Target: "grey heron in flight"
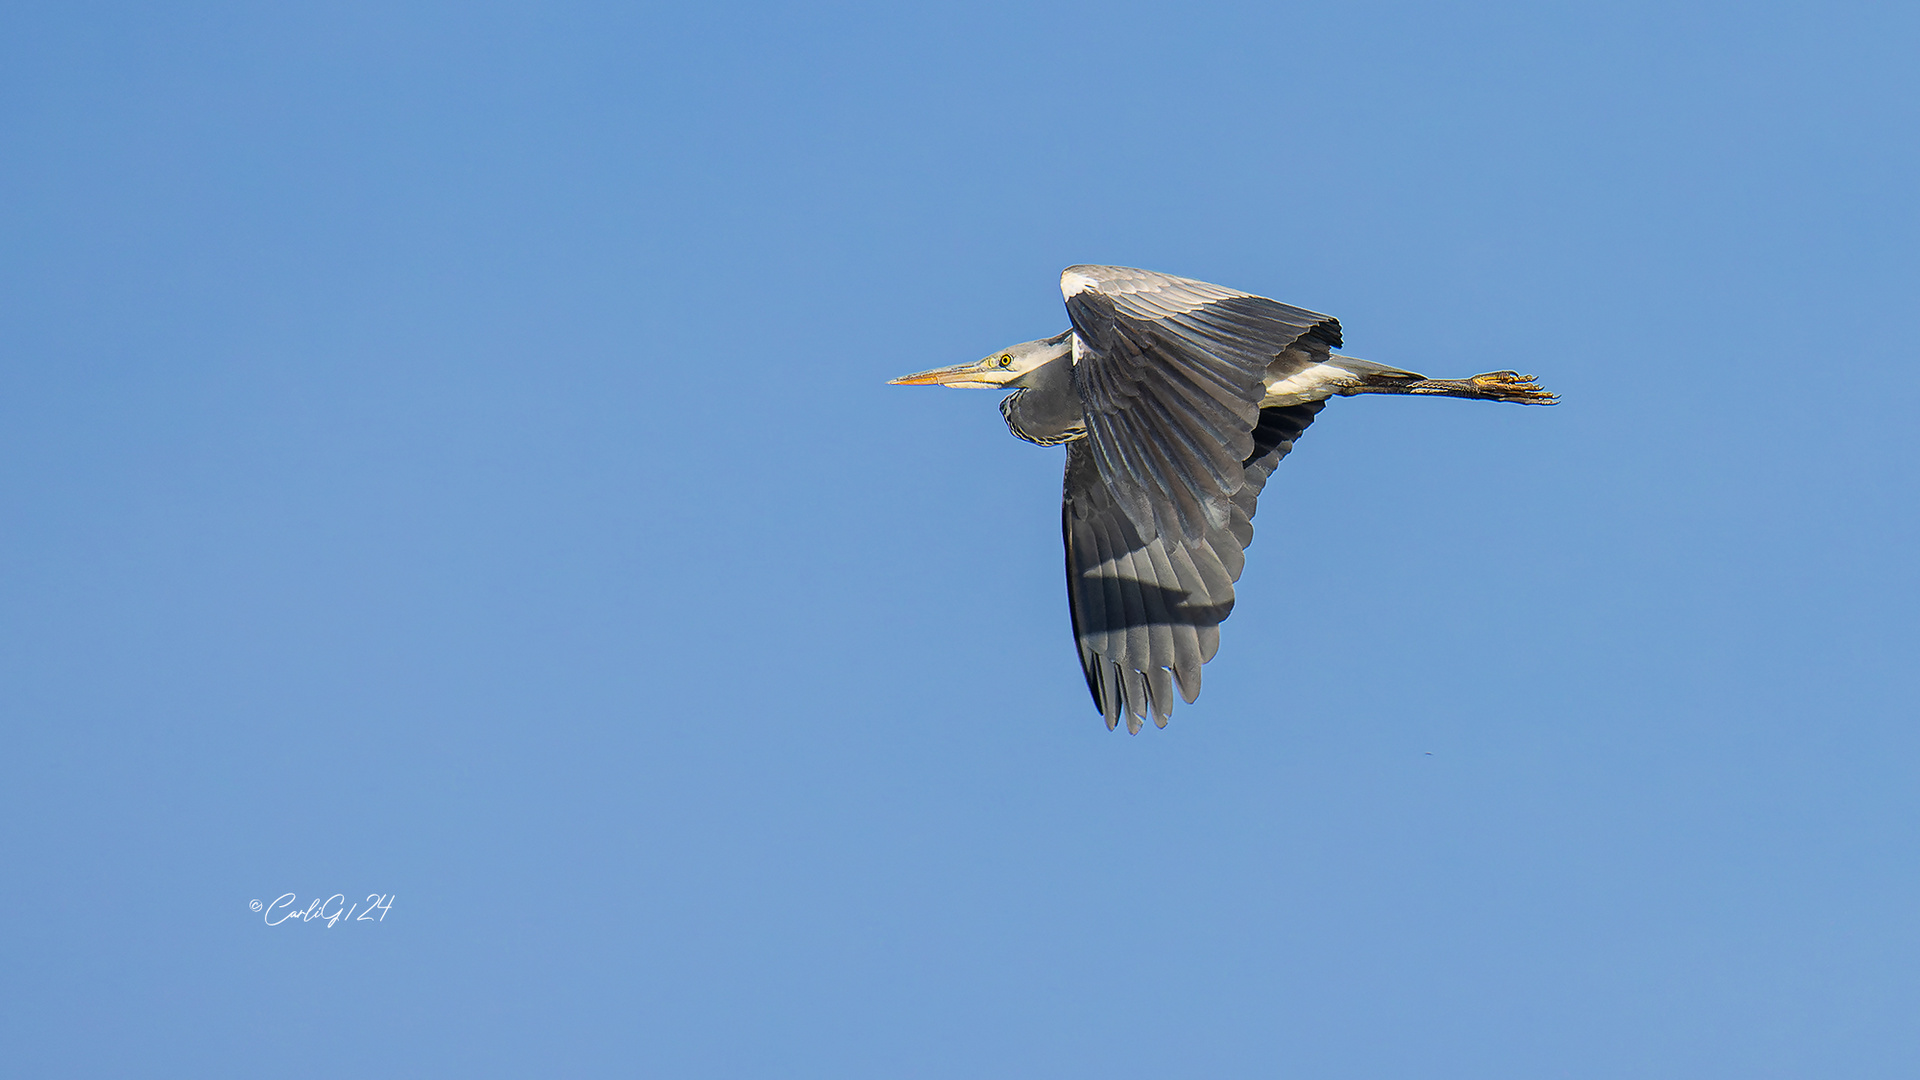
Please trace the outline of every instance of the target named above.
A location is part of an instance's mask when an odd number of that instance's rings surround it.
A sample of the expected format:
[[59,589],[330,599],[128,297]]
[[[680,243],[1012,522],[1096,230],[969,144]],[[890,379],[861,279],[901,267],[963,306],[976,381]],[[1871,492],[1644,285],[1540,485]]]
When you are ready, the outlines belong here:
[[1331,351],[1343,344],[1338,319],[1251,294],[1189,279],[1124,267],[1078,265],[1060,276],[1071,328],[1054,336],[1007,347],[977,361],[894,378],[894,384],[1013,390],[999,405],[1012,434],[1036,445],[1067,445],[1062,518],[1071,619],[1088,687],[1110,730],[1124,717],[1132,734],[1150,717],[1163,728],[1170,716],[1175,688],[1191,704],[1200,692],[1202,666],[1218,649],[1218,627],[1233,605],[1259,495],[1272,471],[1333,395],[1411,394],[1536,404],[1557,400],[1529,376],[1502,370],[1459,380],[1436,379]]

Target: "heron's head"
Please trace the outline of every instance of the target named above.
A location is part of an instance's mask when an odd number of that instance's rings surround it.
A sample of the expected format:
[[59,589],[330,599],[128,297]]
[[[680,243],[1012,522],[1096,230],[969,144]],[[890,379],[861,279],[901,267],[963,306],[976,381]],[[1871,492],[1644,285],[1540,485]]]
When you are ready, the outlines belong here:
[[957,388],[991,389],[1024,387],[1026,377],[1046,364],[1070,356],[1072,335],[1070,330],[1053,337],[1023,343],[1000,350],[978,361],[925,371],[890,380],[891,385],[941,385]]

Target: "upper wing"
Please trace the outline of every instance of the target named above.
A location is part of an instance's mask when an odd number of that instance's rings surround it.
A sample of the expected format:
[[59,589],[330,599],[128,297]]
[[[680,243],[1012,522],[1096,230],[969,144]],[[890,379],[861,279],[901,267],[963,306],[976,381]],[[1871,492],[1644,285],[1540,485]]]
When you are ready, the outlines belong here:
[[1163,727],[1170,715],[1174,685],[1189,704],[1200,693],[1201,666],[1218,651],[1218,625],[1230,614],[1259,495],[1271,471],[1324,406],[1323,402],[1261,410],[1248,457],[1233,467],[1243,476],[1230,500],[1227,524],[1192,543],[1162,534],[1145,540],[1097,469],[1090,439],[1070,442],[1062,503],[1069,600],[1079,654],[1092,696],[1111,728],[1125,714],[1130,731],[1137,731],[1147,716]]
[[1207,283],[1128,268],[1078,265],[1062,273],[1062,288],[1076,337],[1075,380],[1086,421],[1091,462],[1140,536],[1173,538],[1191,547],[1230,525],[1234,496],[1245,479],[1242,465],[1252,454],[1267,366],[1304,339],[1319,351],[1340,345],[1339,323],[1331,317]]

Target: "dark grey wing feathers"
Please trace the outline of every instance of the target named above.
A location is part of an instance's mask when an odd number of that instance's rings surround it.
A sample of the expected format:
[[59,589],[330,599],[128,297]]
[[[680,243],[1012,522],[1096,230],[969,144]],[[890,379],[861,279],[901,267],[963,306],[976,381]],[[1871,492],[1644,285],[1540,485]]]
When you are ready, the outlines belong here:
[[1339,343],[1339,323],[1328,316],[1200,282],[1125,268],[1079,266],[1062,275],[1066,304],[1080,347],[1075,356],[1075,378],[1096,466],[1127,514],[1143,532],[1194,543],[1230,522],[1230,499],[1243,481],[1242,462],[1250,455],[1267,366],[1305,336],[1322,345]]
[[1079,265],[1062,274],[1062,286],[1076,339],[1073,373],[1088,435],[1069,444],[1062,519],[1070,602],[1077,644],[1090,692],[1111,728],[1123,717],[1134,732],[1147,717],[1164,726],[1176,691],[1190,703],[1200,690],[1201,668],[1219,649],[1219,623],[1230,614],[1260,492],[1274,467],[1322,407],[1320,403],[1261,410],[1268,369],[1303,368],[1341,343],[1339,323],[1328,316],[1206,283],[1124,268]]
[[1244,462],[1245,479],[1242,489],[1235,495],[1235,502],[1243,511],[1248,521],[1249,538],[1257,498],[1274,469],[1293,447],[1295,441],[1313,421],[1327,403],[1323,400],[1287,406],[1271,407],[1261,410],[1260,420],[1254,432],[1255,449]]
[[1193,544],[1161,536],[1146,541],[1102,480],[1087,439],[1069,443],[1063,495],[1062,526],[1070,607],[1078,652],[1091,696],[1111,728],[1124,718],[1133,732],[1148,718],[1163,727],[1170,715],[1174,692],[1191,704],[1201,687],[1201,667],[1218,652],[1219,624],[1231,611],[1259,494],[1273,469],[1324,406],[1324,402],[1262,410],[1250,453],[1242,467],[1245,478],[1233,495],[1231,523]]

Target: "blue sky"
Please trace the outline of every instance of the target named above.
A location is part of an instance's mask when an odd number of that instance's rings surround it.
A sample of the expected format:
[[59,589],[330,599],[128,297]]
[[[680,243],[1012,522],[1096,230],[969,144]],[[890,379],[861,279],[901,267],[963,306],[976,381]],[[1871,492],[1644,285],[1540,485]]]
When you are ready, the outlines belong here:
[[[1920,278],[1920,16],[1894,4],[1316,5],[16,5],[0,12],[0,833],[13,914],[0,934],[0,1040],[24,1075],[1901,1077],[1920,1063],[1920,762],[1912,313]],[[1073,262],[1131,264],[1220,282],[1340,316],[1351,353],[1445,377],[1514,366],[1565,396],[1551,411],[1408,398],[1335,401],[1273,479],[1206,694],[1163,731],[1109,734],[1089,705],[1071,645],[1057,550],[1060,453],[1010,439],[986,394],[886,387],[883,380],[1066,328],[1055,275]],[[390,893],[384,922],[266,924],[248,904]]]

